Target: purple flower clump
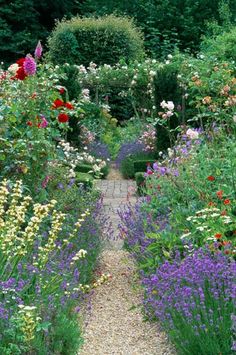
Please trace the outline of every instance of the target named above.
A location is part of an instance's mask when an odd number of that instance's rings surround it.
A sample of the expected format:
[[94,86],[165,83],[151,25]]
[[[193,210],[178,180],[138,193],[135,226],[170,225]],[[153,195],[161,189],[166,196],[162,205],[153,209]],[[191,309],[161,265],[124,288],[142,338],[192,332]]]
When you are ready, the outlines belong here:
[[149,315],[158,318],[166,328],[177,333],[180,338],[182,330],[180,324],[189,328],[189,334],[193,333],[196,336],[201,336],[207,332],[217,339],[220,337],[220,328],[224,329],[224,337],[227,333],[229,338],[225,340],[229,343],[232,329],[232,322],[231,317],[235,306],[236,288],[236,262],[230,259],[222,253],[214,254],[209,250],[198,249],[194,254],[182,259],[178,253],[172,262],[166,261],[159,267],[157,268],[155,273],[143,279],[143,283],[146,290],[146,297],[144,303]]
[[144,152],[145,150],[145,146],[144,144],[139,142],[140,141],[133,141],[135,142],[124,143],[121,147],[119,151],[118,155],[115,161],[117,169],[118,168],[120,168],[122,161],[128,157],[130,155],[136,154],[140,152]]
[[110,160],[111,158],[111,156],[107,145],[101,142],[97,141],[93,141],[87,146],[88,150],[88,152],[98,158],[105,160]]

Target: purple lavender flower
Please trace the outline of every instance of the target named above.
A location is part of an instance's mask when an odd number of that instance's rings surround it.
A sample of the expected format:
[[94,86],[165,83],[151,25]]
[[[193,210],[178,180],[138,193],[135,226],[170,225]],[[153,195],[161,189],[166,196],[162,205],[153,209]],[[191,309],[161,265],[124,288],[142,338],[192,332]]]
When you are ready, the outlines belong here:
[[138,141],[133,141],[135,142],[131,142],[123,144],[120,149],[117,157],[115,161],[117,169],[118,168],[120,168],[122,161],[130,155],[136,154],[140,152],[144,152],[145,150],[145,145],[141,143]]
[[[181,331],[180,324],[188,326],[189,337],[197,335],[211,337],[216,347],[224,353],[231,353],[222,349],[220,344],[224,344],[224,338],[230,339],[231,335],[231,312],[234,307],[234,288],[236,273],[236,262],[223,254],[213,254],[208,250],[200,249],[190,256],[181,261],[179,252],[172,262],[166,261],[158,268],[155,273],[144,278],[143,283],[146,290],[146,296],[144,304],[150,316],[154,316],[158,318],[167,329],[172,329],[184,341],[185,333]],[[224,325],[224,334],[221,336],[218,330]],[[230,342],[227,341],[225,346],[229,351]]]
[[37,66],[35,61],[33,57],[29,54],[28,54],[25,59],[23,66],[24,70],[27,75],[31,76],[35,75]]
[[39,59],[41,58],[43,49],[41,44],[40,40],[39,40],[37,45],[35,49],[34,55],[35,57],[35,59]]
[[107,145],[99,141],[94,141],[89,144],[88,143],[87,149],[88,147],[88,152],[98,158],[105,160],[110,160],[111,158],[111,156]]

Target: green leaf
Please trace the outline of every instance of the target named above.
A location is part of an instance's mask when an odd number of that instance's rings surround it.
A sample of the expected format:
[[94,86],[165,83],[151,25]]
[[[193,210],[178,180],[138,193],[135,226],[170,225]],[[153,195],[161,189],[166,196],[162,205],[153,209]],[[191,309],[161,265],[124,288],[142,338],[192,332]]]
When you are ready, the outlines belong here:
[[53,323],[51,323],[47,321],[48,322],[44,322],[42,323],[37,325],[36,330],[38,332],[42,330],[46,331],[52,324]]

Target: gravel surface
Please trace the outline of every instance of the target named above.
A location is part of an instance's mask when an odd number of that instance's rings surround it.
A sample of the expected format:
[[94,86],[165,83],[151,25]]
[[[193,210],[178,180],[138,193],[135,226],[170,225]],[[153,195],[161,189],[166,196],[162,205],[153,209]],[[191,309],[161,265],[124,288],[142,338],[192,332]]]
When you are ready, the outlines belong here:
[[87,326],[84,331],[85,342],[84,346],[79,354],[84,355],[155,355],[174,354],[170,346],[164,333],[160,331],[155,323],[144,322],[141,310],[141,303],[142,295],[135,279],[135,266],[126,251],[120,250],[107,250],[103,252],[100,266],[102,272],[108,272],[112,274],[112,279],[108,283],[101,286],[96,289],[91,300],[92,304],[92,309],[87,322]]
[[79,353],[81,355],[171,355],[175,354],[168,343],[166,335],[159,329],[157,323],[144,322],[142,312],[142,291],[135,272],[136,268],[134,263],[131,259],[128,252],[122,250],[123,242],[117,238],[119,218],[117,214],[118,207],[128,201],[134,204],[136,200],[135,193],[135,183],[130,180],[123,180],[118,172],[112,169],[107,180],[102,180],[97,182],[97,186],[102,192],[104,196],[104,208],[106,213],[110,218],[116,237],[111,240],[107,245],[101,256],[99,271],[102,273],[109,273],[113,276],[110,281],[95,289],[94,293],[91,298],[91,310],[87,312],[84,333],[85,342],[83,347]]

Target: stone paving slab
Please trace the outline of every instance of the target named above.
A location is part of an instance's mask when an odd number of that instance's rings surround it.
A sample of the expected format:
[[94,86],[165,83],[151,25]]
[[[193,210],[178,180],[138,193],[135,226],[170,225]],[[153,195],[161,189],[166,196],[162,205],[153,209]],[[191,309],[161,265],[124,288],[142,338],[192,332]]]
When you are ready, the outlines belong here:
[[121,249],[123,245],[123,241],[118,238],[119,231],[118,230],[118,225],[120,221],[117,211],[123,205],[130,203],[134,204],[136,201],[136,183],[131,180],[96,180],[96,187],[102,192],[104,201],[104,211],[108,216],[110,220],[112,225],[112,229],[114,230],[114,240],[110,240],[106,245],[106,249]]

